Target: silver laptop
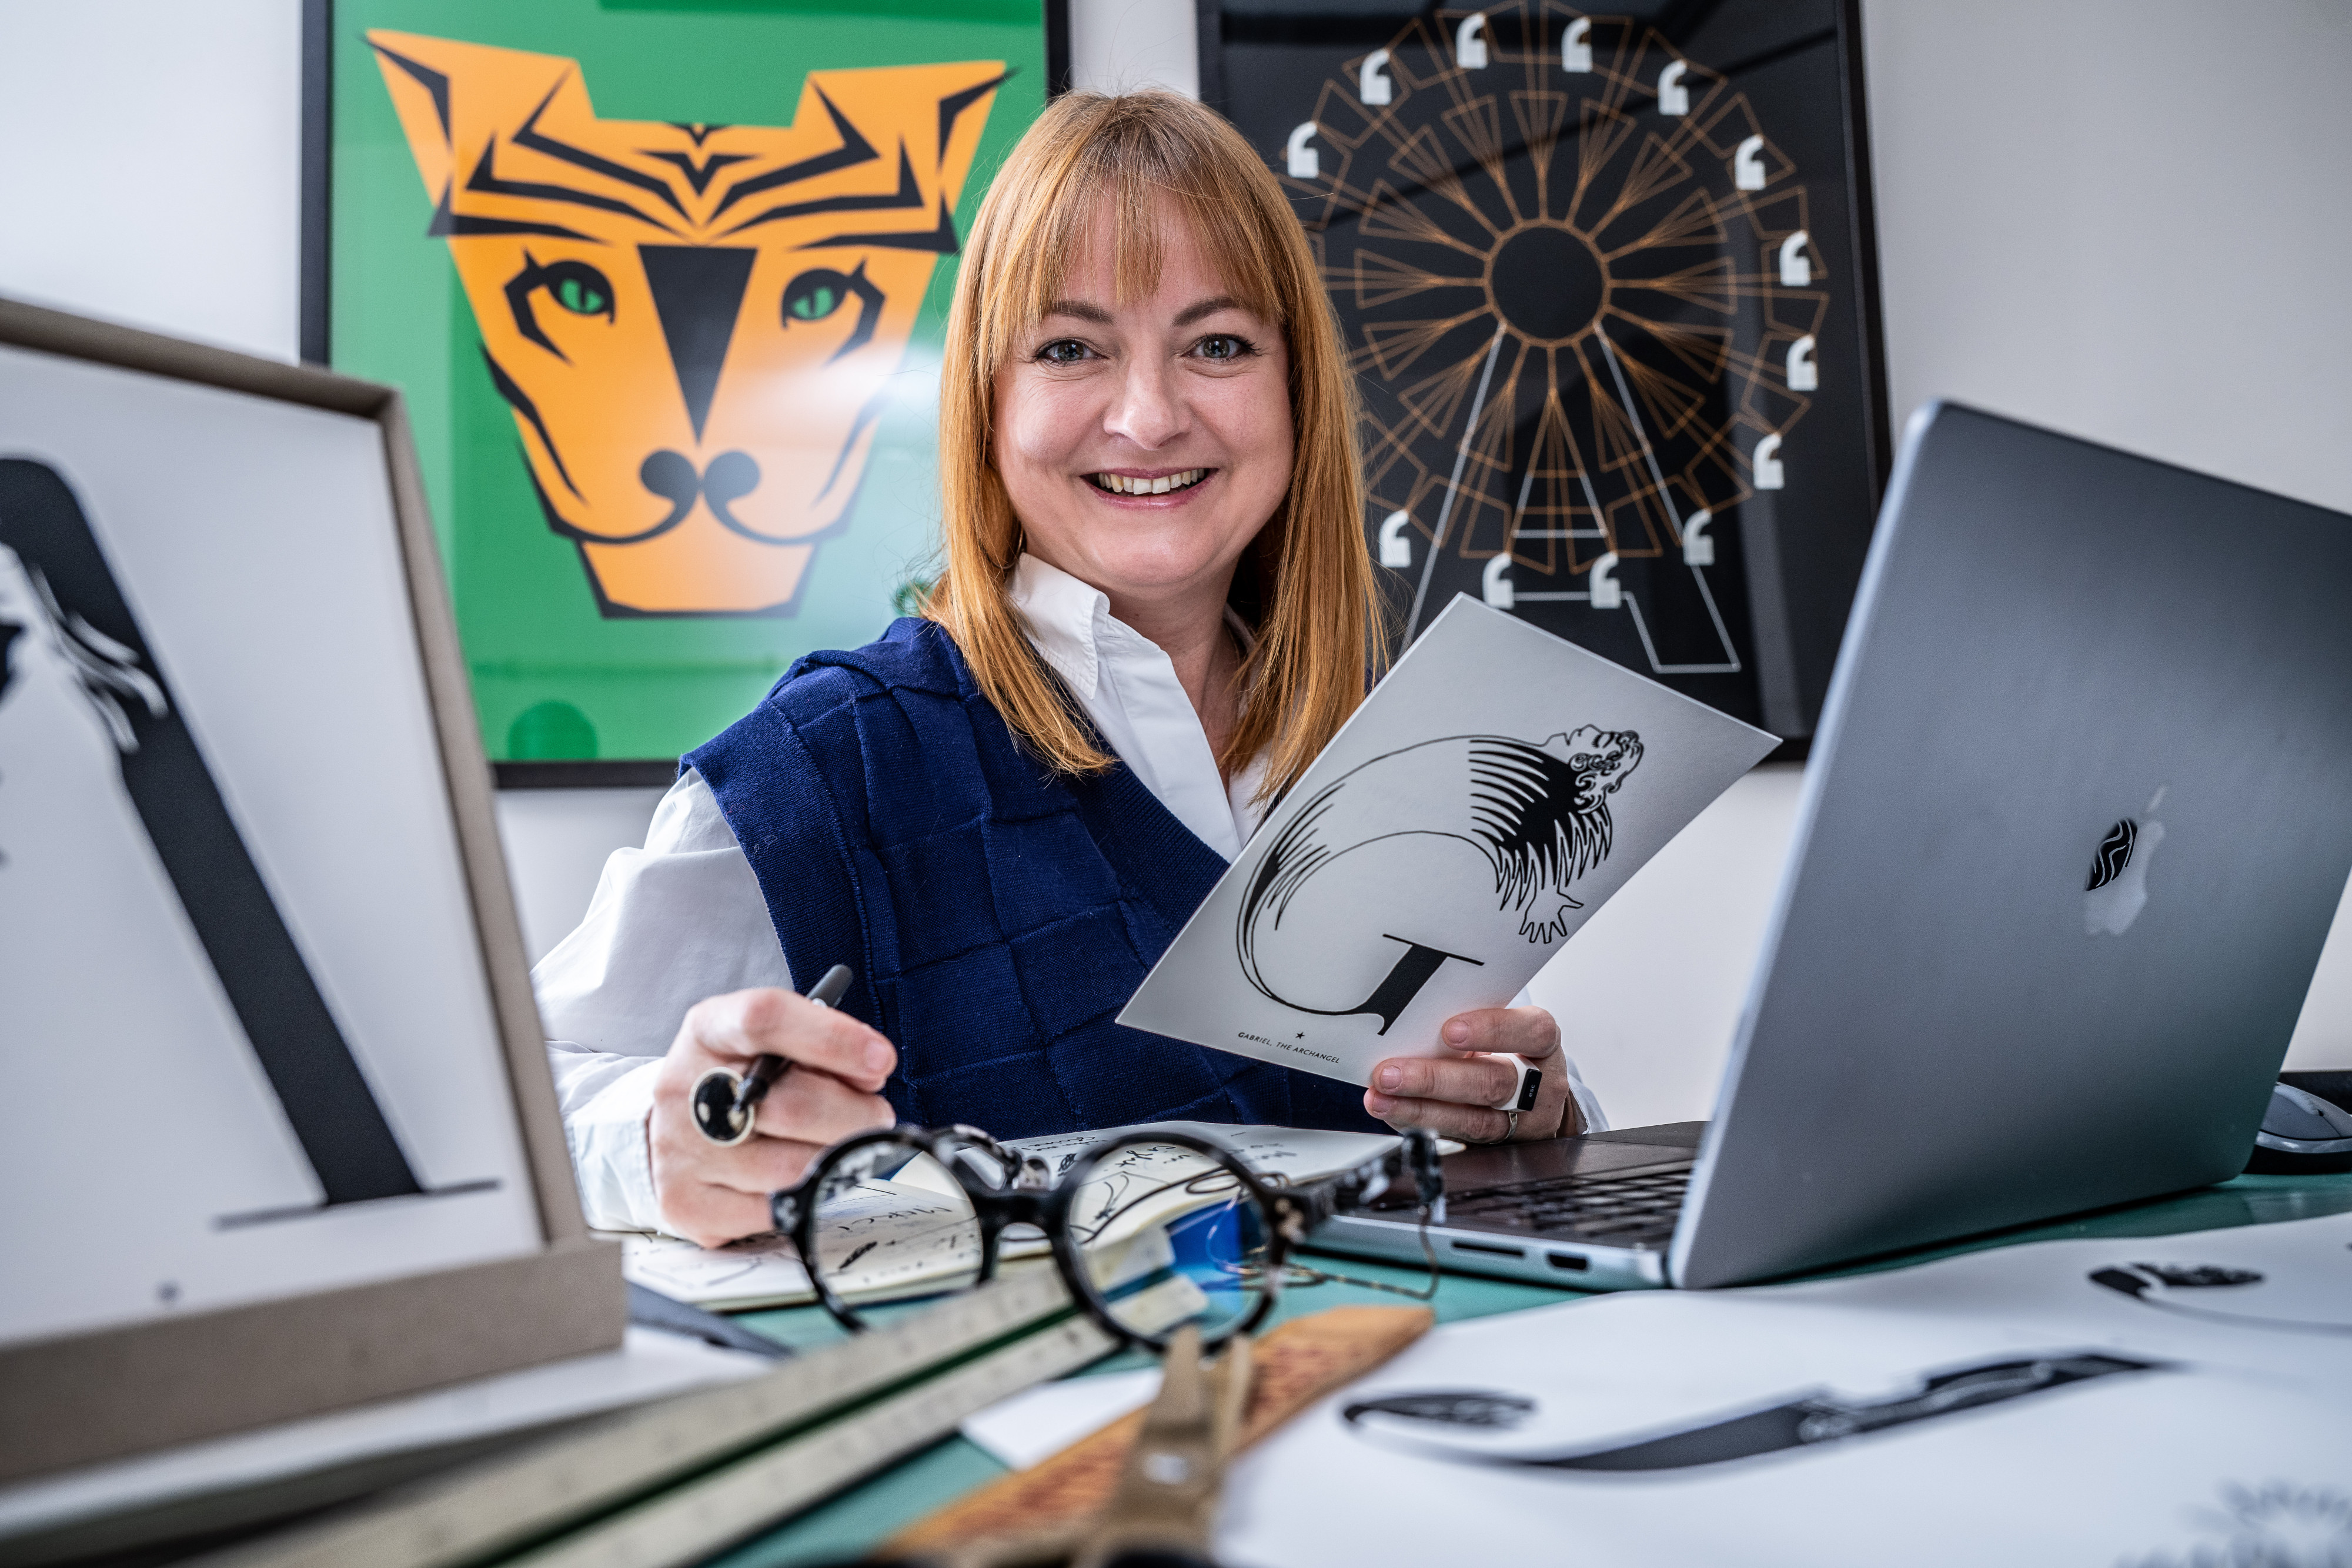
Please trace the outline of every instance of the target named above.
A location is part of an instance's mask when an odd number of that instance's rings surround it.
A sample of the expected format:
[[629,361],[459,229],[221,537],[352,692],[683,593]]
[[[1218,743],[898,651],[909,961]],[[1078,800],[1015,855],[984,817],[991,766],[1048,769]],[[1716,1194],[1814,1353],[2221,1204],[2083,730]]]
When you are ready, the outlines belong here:
[[[2352,518],[1958,406],[1938,403],[1911,421],[1853,609],[1808,771],[1791,848],[1712,1121],[1469,1151],[1447,1160],[1448,1211],[1434,1240],[1447,1268],[1591,1288],[1718,1286],[1761,1280],[2208,1185],[2242,1169],[2352,865]],[[1356,1212],[1329,1222],[1318,1244],[1403,1261],[1422,1256],[1411,1213]]]

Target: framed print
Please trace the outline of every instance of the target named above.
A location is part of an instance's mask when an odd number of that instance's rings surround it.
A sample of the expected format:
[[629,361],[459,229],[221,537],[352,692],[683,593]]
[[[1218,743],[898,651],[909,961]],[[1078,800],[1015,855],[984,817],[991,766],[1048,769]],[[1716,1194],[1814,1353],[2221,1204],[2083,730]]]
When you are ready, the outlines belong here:
[[1043,107],[1049,42],[1039,0],[898,0],[875,8],[654,0],[336,0],[312,8],[326,35],[326,345],[336,368],[401,385],[408,398],[488,752],[506,782],[665,780],[677,757],[739,717],[801,653],[868,642],[920,591],[936,531],[936,363],[961,235],[997,162]]
[[1413,10],[1354,0],[1203,0],[1203,89],[1267,158],[1315,245],[1364,400],[1368,537],[1405,637],[1417,635],[1454,595],[1468,592],[1798,744],[1811,734],[1825,691],[1889,464],[1855,0],[1730,0],[1697,6],[1658,1],[1590,13],[1553,0]]
[[0,1481],[611,1347],[625,1326],[617,1249],[584,1232],[495,826],[490,792],[398,395],[388,388],[0,301],[0,995],[6,998],[7,1051],[0,1055]]

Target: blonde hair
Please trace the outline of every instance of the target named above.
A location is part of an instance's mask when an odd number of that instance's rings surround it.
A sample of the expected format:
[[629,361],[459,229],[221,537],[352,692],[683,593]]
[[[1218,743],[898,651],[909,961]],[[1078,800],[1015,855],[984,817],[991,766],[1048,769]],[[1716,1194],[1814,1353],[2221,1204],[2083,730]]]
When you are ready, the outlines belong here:
[[1312,252],[1272,174],[1239,134],[1215,112],[1174,93],[1148,91],[1118,96],[1073,92],[1052,103],[1019,142],[994,180],[964,246],[942,361],[940,432],[944,570],[923,607],[954,639],[982,691],[1022,742],[1055,772],[1084,776],[1113,766],[1033,652],[1007,596],[1023,535],[992,458],[994,374],[1061,291],[1067,266],[1097,213],[1111,226],[1116,286],[1124,299],[1153,292],[1162,260],[1157,213],[1171,200],[1232,295],[1286,335],[1295,456],[1287,491],[1236,569],[1236,598],[1256,607],[1255,643],[1241,667],[1241,715],[1217,761],[1228,778],[1266,751],[1265,796],[1292,784],[1363,699],[1367,673],[1381,663],[1381,601],[1365,540],[1352,385]]

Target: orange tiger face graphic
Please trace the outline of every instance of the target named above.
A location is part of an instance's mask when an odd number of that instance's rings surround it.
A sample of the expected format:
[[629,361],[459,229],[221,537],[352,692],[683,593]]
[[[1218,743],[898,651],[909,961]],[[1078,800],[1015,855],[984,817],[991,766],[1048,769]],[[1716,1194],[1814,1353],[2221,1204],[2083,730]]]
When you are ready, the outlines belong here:
[[842,524],[860,485],[878,420],[939,259],[958,248],[952,216],[1005,66],[989,61],[810,73],[791,128],[599,120],[577,63],[568,58],[377,30],[372,43],[435,212],[429,233],[446,238],[482,338],[491,382],[510,407],[547,525],[577,544],[604,615],[791,614],[820,538]]

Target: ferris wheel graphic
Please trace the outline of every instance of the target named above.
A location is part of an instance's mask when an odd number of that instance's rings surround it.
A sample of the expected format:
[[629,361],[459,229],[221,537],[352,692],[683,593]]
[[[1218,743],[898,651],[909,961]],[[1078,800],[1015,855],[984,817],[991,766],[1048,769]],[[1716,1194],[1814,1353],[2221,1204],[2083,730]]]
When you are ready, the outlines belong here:
[[1581,642],[1621,640],[1629,662],[1662,676],[1739,674],[1743,659],[1726,610],[1716,529],[1736,508],[1783,486],[1799,455],[1786,446],[1819,386],[1818,350],[1832,300],[1796,169],[1730,78],[1678,52],[1654,27],[1541,1],[1433,13],[1339,69],[1288,137],[1276,167],[1316,248],[1364,401],[1369,534],[1413,636],[1442,607],[1448,576],[1466,591],[1473,568],[1485,601],[1557,626]]

